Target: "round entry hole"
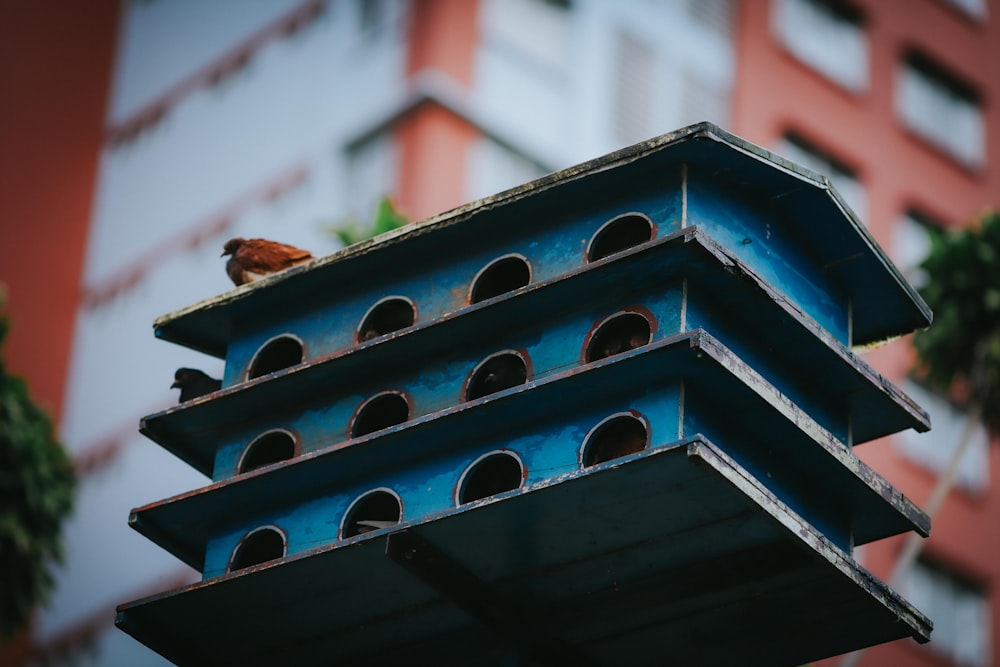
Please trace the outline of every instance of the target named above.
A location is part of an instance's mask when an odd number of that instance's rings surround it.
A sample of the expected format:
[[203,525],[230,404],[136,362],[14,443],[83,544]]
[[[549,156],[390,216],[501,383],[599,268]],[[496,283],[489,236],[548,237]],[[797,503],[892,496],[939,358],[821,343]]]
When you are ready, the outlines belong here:
[[607,418],[590,432],[584,442],[582,458],[584,468],[642,451],[647,447],[648,435],[647,428],[643,421],[631,414],[622,414]]
[[359,409],[354,421],[351,433],[352,437],[357,437],[402,423],[409,419],[409,406],[403,395],[394,391],[388,391],[374,396],[367,400]]
[[376,303],[363,318],[357,333],[357,342],[360,343],[413,325],[415,320],[415,306],[410,300],[403,297],[389,297]]
[[228,570],[230,572],[259,564],[285,556],[286,543],[284,535],[278,528],[268,526],[256,529],[245,536],[234,549]]
[[283,335],[272,339],[263,345],[253,357],[248,374],[248,379],[253,379],[294,366],[301,363],[303,359],[303,349],[302,342],[296,337],[289,335]]
[[465,472],[459,488],[458,499],[459,504],[464,504],[511,490],[519,488],[523,480],[523,470],[520,462],[513,454],[501,452],[484,456],[472,464]]
[[342,537],[346,538],[391,526],[399,522],[401,518],[401,503],[399,497],[393,492],[383,489],[379,489],[366,493],[355,500],[346,512],[342,530]]
[[649,343],[651,335],[651,329],[649,321],[642,315],[635,313],[624,313],[613,317],[602,323],[594,333],[586,349],[585,358],[586,362],[591,362],[622,353]]
[[293,436],[285,430],[277,430],[262,434],[252,441],[245,449],[241,457],[238,467],[238,474],[245,473],[271,464],[290,459],[295,456],[296,445]]
[[629,213],[617,217],[607,222],[594,234],[589,245],[587,255],[588,261],[593,262],[646,242],[652,238],[652,223],[647,216],[637,213]]
[[526,259],[518,255],[510,255],[495,260],[481,270],[474,280],[470,296],[470,303],[474,304],[524,286],[530,282],[531,272],[530,267]]
[[473,370],[467,383],[466,400],[473,400],[515,386],[525,383],[527,379],[527,365],[521,355],[515,352],[509,351],[494,354],[483,361]]

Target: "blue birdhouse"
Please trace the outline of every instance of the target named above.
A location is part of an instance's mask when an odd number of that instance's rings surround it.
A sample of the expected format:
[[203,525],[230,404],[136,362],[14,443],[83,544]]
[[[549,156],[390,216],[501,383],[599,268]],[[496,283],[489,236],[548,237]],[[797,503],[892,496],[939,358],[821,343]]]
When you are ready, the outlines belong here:
[[751,656],[760,664],[796,664],[903,637],[928,641],[931,621],[855,561],[854,547],[901,533],[929,534],[929,517],[853,454],[853,446],[904,429],[928,430],[927,413],[854,354],[851,348],[926,327],[932,315],[826,179],[704,122],[653,139],[303,264],[155,320],[157,337],[226,359],[222,389],[142,419],[142,433],[212,479],[208,486],[131,511],[129,525],[204,575],[199,583],[119,606],[118,626],[179,664],[515,664],[663,664],[733,665]]

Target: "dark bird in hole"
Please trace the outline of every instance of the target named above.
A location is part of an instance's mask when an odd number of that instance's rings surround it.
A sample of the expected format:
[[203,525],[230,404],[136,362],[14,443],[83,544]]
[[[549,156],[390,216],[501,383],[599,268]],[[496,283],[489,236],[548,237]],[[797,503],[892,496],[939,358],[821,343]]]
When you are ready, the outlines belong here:
[[481,381],[481,386],[486,393],[494,393],[524,383],[524,375],[517,367],[498,367],[487,372]]
[[476,375],[471,382],[469,399],[471,400],[522,384],[526,382],[526,371],[523,365],[507,358],[499,358],[489,361]]
[[237,286],[260,279],[269,275],[313,259],[311,252],[293,246],[264,239],[253,239],[233,238],[224,244],[224,251],[221,256],[229,255],[226,265],[227,274]]
[[170,388],[180,388],[179,402],[182,403],[216,391],[221,388],[221,380],[212,378],[200,370],[188,368],[179,368],[175,373],[175,379]]
[[374,328],[369,328],[361,332],[358,337],[358,342],[361,343],[371,340],[380,336],[384,333]]
[[604,341],[598,347],[592,361],[594,361],[619,354],[645,345],[649,343],[649,336],[646,334],[636,333],[627,337],[623,336],[615,336]]
[[589,466],[630,455],[645,450],[647,443],[647,435],[644,429],[619,429],[618,431],[594,443],[587,451],[585,465]]

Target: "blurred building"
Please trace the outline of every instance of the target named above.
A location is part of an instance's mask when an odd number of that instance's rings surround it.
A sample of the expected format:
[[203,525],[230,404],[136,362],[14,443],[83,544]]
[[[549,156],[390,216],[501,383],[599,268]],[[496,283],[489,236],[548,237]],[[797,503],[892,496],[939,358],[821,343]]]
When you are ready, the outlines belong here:
[[[917,264],[927,248],[926,226],[961,226],[1000,198],[1000,0],[240,0],[97,0],[82,9],[7,2],[0,10],[2,162],[0,166],[0,272],[15,320],[7,351],[11,368],[31,378],[36,394],[59,419],[61,437],[75,456],[82,479],[76,512],[67,529],[68,563],[58,573],[58,590],[19,649],[51,661],[99,665],[158,665],[164,661],[112,626],[114,604],[196,579],[192,572],[127,527],[128,510],[209,482],[137,434],[138,418],[177,402],[169,386],[177,366],[194,366],[220,377],[221,361],[153,340],[152,319],[231,288],[219,257],[224,240],[234,236],[270,237],[324,254],[339,247],[328,226],[370,218],[377,198],[390,192],[407,215],[418,219],[698,120],[710,120],[828,176],[892,257],[919,283]],[[861,665],[1000,665],[1000,507],[992,486],[1000,474],[1000,456],[980,431],[903,593],[936,622],[932,643],[924,647],[907,641],[870,649]],[[906,379],[912,358],[905,340],[865,352],[865,359],[930,410],[935,430],[920,437],[907,433],[855,451],[922,506],[962,429],[963,416]],[[886,579],[903,542],[895,538],[864,548],[861,558],[874,573]]]

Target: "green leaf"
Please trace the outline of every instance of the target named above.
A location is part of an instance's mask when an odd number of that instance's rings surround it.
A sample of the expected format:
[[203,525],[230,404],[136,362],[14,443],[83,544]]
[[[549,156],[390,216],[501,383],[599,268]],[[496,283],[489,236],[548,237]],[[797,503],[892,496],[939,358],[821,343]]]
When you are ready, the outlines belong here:
[[934,313],[934,323],[926,330],[916,333],[914,342],[919,372],[930,387],[953,398],[960,397],[964,407],[978,409],[988,430],[1000,434],[1000,266],[1000,212],[989,212],[981,217],[976,225],[954,232],[931,231],[931,252],[921,265],[928,276],[928,283],[921,291],[921,295]]
[[0,592],[0,638],[7,638],[24,626],[32,610],[47,599],[53,585],[51,569],[63,555],[61,526],[72,509],[76,482],[70,458],[54,437],[51,419],[31,399],[27,385],[23,380],[8,373],[2,359],[2,345],[9,327],[2,290],[0,290]]
[[350,219],[335,226],[326,227],[333,234],[346,246],[371,238],[404,226],[409,222],[408,218],[397,210],[389,196],[384,196],[378,201],[372,222],[368,225],[361,225],[356,219]]

